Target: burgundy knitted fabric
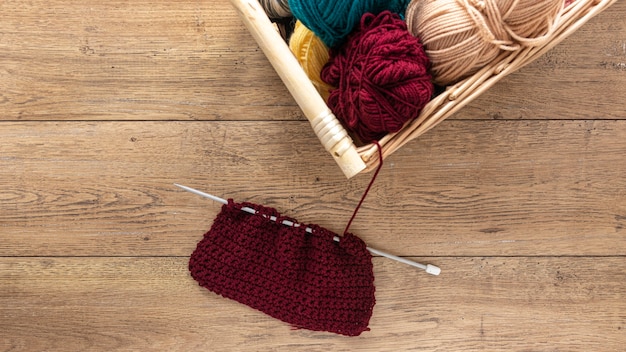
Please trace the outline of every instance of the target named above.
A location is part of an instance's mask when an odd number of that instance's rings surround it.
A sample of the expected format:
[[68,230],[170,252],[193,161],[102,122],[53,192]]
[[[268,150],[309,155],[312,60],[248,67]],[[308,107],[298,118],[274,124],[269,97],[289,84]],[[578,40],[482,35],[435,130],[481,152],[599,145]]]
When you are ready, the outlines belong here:
[[[211,228],[197,246],[190,259],[189,269],[193,278],[202,286],[218,294],[249,306],[290,324],[295,327],[318,331],[327,331],[355,337],[367,329],[375,302],[374,276],[371,256],[362,240],[351,234],[344,235],[339,242],[333,240],[335,233],[315,225],[287,226],[278,223],[284,220],[296,221],[281,216],[275,209],[249,203],[236,204],[230,199],[217,216]],[[258,212],[254,215],[241,211],[241,207],[250,207]],[[278,222],[268,220],[270,216],[278,217]],[[306,232],[305,227],[313,229],[312,233]]]

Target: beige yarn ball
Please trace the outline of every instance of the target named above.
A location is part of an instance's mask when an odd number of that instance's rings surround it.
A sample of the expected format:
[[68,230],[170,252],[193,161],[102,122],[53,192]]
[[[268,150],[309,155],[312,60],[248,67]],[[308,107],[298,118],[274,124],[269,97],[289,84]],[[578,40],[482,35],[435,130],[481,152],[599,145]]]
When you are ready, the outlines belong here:
[[503,51],[514,51],[526,46],[539,46],[548,39],[554,30],[554,24],[561,14],[564,4],[564,0],[414,0],[407,6],[406,17],[407,25],[412,34],[421,40],[432,63],[432,71],[435,83],[444,86],[452,84],[472,74],[492,61]]

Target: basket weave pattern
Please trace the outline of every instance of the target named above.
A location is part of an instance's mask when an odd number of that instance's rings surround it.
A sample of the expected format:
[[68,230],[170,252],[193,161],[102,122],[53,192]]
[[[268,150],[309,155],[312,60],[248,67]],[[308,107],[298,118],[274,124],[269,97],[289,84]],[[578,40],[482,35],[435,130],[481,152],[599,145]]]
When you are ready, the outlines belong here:
[[[469,103],[506,76],[535,60],[573,33],[592,18],[606,9],[618,0],[574,0],[566,6],[554,25],[554,30],[541,46],[524,47],[516,51],[504,51],[487,65],[472,75],[452,85],[448,86],[425,106],[417,118],[407,123],[400,131],[388,134],[379,141],[384,159],[410,141],[428,131]],[[260,9],[257,0],[231,0],[259,44],[262,48],[311,123],[321,142],[336,160],[346,176],[351,177],[362,171],[373,170],[380,162],[376,144],[367,144],[357,148],[332,113],[326,113],[329,109],[312,85],[307,89],[293,82],[307,76],[294,59],[296,64],[291,63],[287,66],[284,62],[275,60],[280,54],[277,49],[284,53],[282,46],[290,50],[277,34],[279,44],[271,33],[256,30],[256,24],[249,7]],[[348,162],[339,157],[350,150],[355,150],[361,165],[351,166],[341,165]],[[318,110],[310,105],[321,105]]]

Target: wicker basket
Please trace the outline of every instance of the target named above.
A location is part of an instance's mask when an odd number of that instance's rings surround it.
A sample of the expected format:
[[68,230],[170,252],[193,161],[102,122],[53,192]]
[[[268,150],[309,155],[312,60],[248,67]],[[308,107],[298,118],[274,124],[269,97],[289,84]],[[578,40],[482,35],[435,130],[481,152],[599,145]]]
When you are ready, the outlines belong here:
[[[306,116],[324,147],[330,153],[346,176],[350,178],[361,172],[375,168],[379,162],[377,146],[373,144],[357,147],[343,127],[327,106],[303,70],[285,42],[267,16],[257,0],[231,0],[243,21]],[[387,157],[411,140],[431,129],[484,92],[504,77],[536,59],[574,32],[590,19],[612,5],[617,0],[576,0],[567,6],[556,24],[556,29],[550,39],[543,46],[526,48],[511,52],[504,52],[485,67],[468,78],[448,87],[428,103],[417,118],[409,122],[398,132],[388,134],[380,140],[383,158]]]

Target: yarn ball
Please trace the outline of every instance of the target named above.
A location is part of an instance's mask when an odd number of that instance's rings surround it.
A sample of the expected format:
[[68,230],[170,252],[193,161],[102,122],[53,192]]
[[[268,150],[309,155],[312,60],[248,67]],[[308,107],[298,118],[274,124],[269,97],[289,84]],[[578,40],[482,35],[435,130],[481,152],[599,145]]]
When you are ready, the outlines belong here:
[[400,130],[406,122],[417,117],[420,111],[431,99],[434,89],[429,72],[429,61],[419,40],[411,35],[407,30],[406,24],[399,16],[388,11],[384,11],[378,15],[368,13],[363,16],[359,25],[342,46],[336,49],[331,49],[329,62],[322,71],[321,76],[324,81],[331,85],[338,87],[330,92],[327,104],[344,126],[364,142],[376,140],[388,133]]
[[299,21],[297,21],[289,42],[289,46],[303,69],[324,100],[328,100],[329,92],[333,87],[322,80],[320,76],[323,67],[329,60],[329,48],[309,29]]
[[292,17],[291,12],[289,7],[288,0],[259,0],[260,4],[265,11],[267,15],[270,19],[279,19],[283,18]]
[[435,83],[443,86],[454,83],[474,73],[495,59],[503,50],[514,51],[526,46],[542,45],[549,37],[553,31],[555,22],[559,17],[564,4],[564,0],[412,0],[406,11],[406,20],[410,32],[421,40],[432,63],[432,70]]
[[306,27],[310,29],[329,47],[333,47],[341,44],[348,35],[356,26],[365,13],[379,13],[386,10],[403,15],[410,0],[289,0],[289,6],[294,16],[301,21]]

